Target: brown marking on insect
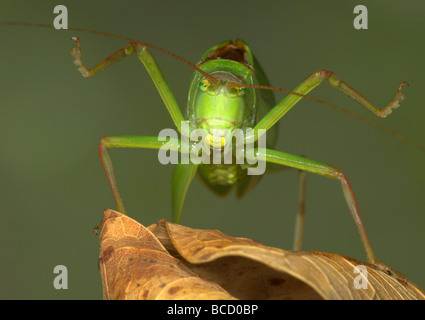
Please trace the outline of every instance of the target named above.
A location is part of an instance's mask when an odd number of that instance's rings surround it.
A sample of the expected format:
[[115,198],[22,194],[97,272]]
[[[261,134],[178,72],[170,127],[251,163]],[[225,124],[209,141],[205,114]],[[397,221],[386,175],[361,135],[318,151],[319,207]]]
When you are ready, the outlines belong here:
[[248,62],[248,55],[246,51],[242,41],[238,39],[235,42],[230,40],[226,42],[220,47],[216,50],[210,53],[207,58],[199,63],[198,65],[211,60],[218,60],[223,59],[232,60],[240,63],[245,65],[250,68],[253,69],[251,65]]

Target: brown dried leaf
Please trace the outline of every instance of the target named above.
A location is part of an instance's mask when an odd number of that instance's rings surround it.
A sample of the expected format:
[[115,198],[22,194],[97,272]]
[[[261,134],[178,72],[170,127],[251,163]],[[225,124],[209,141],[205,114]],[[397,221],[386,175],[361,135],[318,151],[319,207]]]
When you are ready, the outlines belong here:
[[106,210],[102,224],[102,230],[100,236],[100,251],[99,266],[102,278],[104,299],[202,299],[234,299],[225,290],[215,283],[201,278],[193,272],[178,260],[170,255],[152,233],[143,226],[127,216],[111,210]]
[[[116,299],[229,299],[233,298],[246,299],[425,299],[425,292],[411,283],[403,284],[371,265],[354,259],[334,254],[319,252],[296,252],[268,247],[249,239],[230,237],[216,230],[199,230],[163,221],[146,228],[129,218],[111,210],[106,210],[100,240],[101,245],[100,264],[105,298]],[[354,289],[354,280],[358,275],[353,272],[356,265],[366,266],[368,273],[368,289]]]

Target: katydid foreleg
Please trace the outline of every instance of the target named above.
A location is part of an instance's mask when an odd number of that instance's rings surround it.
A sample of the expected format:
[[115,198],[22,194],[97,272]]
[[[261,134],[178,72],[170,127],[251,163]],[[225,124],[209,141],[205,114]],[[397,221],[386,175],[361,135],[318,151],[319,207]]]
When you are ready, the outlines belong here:
[[74,64],[79,67],[78,70],[84,77],[91,77],[95,75],[109,66],[115,63],[120,61],[134,53],[134,46],[130,43],[125,47],[119,50],[112,54],[108,57],[103,60],[94,67],[92,68],[87,68],[83,62],[82,57],[82,52],[80,44],[80,39],[77,37],[72,37],[76,44],[76,47],[71,49],[71,54],[75,59]]
[[402,88],[409,84],[403,81],[400,85],[393,100],[384,108],[380,109],[375,106],[358,92],[350,86],[341,80],[332,72],[324,70],[315,72],[299,84],[293,91],[301,95],[289,94],[263,117],[256,125],[253,130],[262,129],[268,130],[298,102],[302,97],[302,95],[306,95],[325,80],[332,86],[355,100],[377,116],[384,118],[392,112],[392,110],[398,107],[400,102],[404,99],[404,93],[402,92]]
[[[159,67],[147,48],[141,43],[135,42],[131,42],[125,47],[114,53],[90,69],[85,66],[82,60],[81,53],[80,40],[75,37],[73,39],[76,43],[76,47],[72,49],[71,53],[75,60],[74,62],[79,68],[80,73],[85,77],[91,77],[113,64],[131,55],[135,52],[148,71],[164,103],[167,108],[178,131],[181,131],[181,124],[185,120],[176,101],[163,76]],[[133,136],[106,136],[99,142],[99,153],[104,170],[113,193],[116,204],[119,211],[125,214],[127,214],[120,194],[118,188],[110,157],[106,149],[113,147],[144,148],[151,148],[158,149],[166,143],[159,141],[157,137]],[[184,194],[175,195],[173,192],[173,219],[178,222],[181,212],[181,208],[186,192]],[[188,175],[191,179],[186,181],[188,184],[184,186],[186,191],[188,186],[193,177],[195,170],[192,175]],[[185,179],[177,182],[184,183]]]
[[72,38],[76,43],[76,47],[72,49],[71,54],[75,59],[74,64],[80,67],[79,68],[80,73],[85,77],[91,77],[113,64],[131,55],[135,52],[148,71],[164,103],[167,108],[178,131],[181,132],[181,123],[185,120],[175,99],[159,67],[147,48],[147,47],[140,43],[136,42],[132,42],[123,48],[114,53],[99,63],[93,68],[89,69],[85,66],[82,60],[80,42],[79,38],[74,37]]

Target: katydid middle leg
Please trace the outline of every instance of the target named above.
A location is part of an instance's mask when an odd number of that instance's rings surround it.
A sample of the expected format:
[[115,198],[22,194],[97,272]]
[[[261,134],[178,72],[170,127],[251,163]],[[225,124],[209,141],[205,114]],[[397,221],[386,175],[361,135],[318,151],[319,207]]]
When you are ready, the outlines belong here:
[[365,250],[368,262],[376,266],[380,269],[394,276],[402,281],[406,281],[405,277],[384,264],[377,261],[369,241],[362,221],[357,203],[351,185],[343,172],[336,167],[319,161],[278,151],[269,149],[256,149],[254,153],[257,160],[261,161],[265,161],[291,167],[301,170],[318,174],[330,178],[340,180],[344,196],[348,206],[351,215],[354,221]]
[[180,146],[180,140],[159,141],[158,137],[146,136],[116,135],[118,136],[106,136],[102,138],[99,144],[99,154],[104,170],[113,193],[116,204],[119,211],[124,214],[127,214],[118,188],[111,160],[106,148],[138,148],[159,149],[167,143],[170,150],[178,151]]

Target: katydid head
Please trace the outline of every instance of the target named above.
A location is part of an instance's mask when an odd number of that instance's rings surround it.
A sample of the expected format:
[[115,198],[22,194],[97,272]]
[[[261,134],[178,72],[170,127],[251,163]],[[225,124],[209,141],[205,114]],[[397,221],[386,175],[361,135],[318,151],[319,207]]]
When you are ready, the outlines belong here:
[[218,142],[222,148],[225,146],[227,141],[234,130],[246,127],[245,115],[249,101],[249,92],[247,95],[247,89],[243,87],[231,86],[228,83],[242,83],[235,75],[228,73],[218,72],[211,75],[216,79],[215,83],[204,77],[199,78],[198,84],[194,87],[193,108],[191,117],[194,121],[194,128],[206,130],[211,141],[210,145],[216,144],[214,141]]
[[196,91],[194,105],[194,118],[196,122],[196,127],[207,130],[210,134],[214,130],[231,130],[242,127],[244,118],[244,114],[246,107],[246,88],[228,87],[228,81],[238,81],[238,79],[232,75],[223,73],[214,74],[217,80],[216,83],[212,83],[206,78],[202,79],[199,83]]
[[189,94],[188,107],[188,117],[192,130],[197,129],[205,130],[209,135],[213,136],[220,145],[225,146],[231,135],[237,129],[244,131],[247,127],[252,127],[256,119],[256,93],[254,88],[245,88],[244,85],[249,84],[253,84],[253,74],[252,69],[236,61],[225,59],[216,59],[214,60],[204,60],[197,65],[207,76],[198,72],[195,72]]
[[208,135],[212,135],[220,142],[226,143],[229,136],[236,128],[243,131],[247,128],[254,126],[257,110],[256,106],[257,102],[255,89],[242,87],[245,85],[253,85],[255,76],[252,66],[253,60],[248,46],[241,40],[223,42],[207,50],[196,65],[199,70],[194,74],[189,94],[187,113],[192,129],[202,129],[208,132]]

